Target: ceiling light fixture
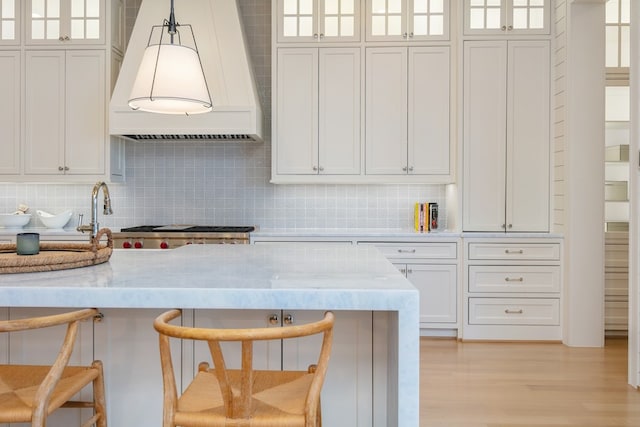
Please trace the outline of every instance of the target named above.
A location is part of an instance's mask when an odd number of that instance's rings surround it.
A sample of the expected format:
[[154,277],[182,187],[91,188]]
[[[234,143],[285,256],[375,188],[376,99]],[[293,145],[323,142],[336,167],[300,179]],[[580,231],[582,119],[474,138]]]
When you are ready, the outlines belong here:
[[[165,19],[162,25],[153,26],[131,93],[128,103],[131,109],[164,114],[198,114],[212,111],[212,103],[199,54],[191,25],[176,23],[174,12],[174,0],[170,0],[171,7],[169,20]],[[189,28],[185,33],[191,37],[192,46],[183,45],[183,35],[177,28]]]

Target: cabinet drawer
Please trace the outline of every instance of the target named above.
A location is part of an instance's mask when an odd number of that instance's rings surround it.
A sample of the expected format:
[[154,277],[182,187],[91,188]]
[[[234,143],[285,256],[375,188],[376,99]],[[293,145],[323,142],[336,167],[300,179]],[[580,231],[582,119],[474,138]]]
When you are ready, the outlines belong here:
[[474,260],[547,260],[554,261],[560,259],[560,247],[559,243],[524,243],[520,244],[516,243],[469,243],[469,249],[468,258]]
[[386,258],[419,259],[425,258],[432,259],[457,259],[457,243],[420,243],[412,244],[382,243],[375,243],[375,245],[382,253]]
[[469,298],[469,323],[477,325],[559,325],[560,312],[559,307],[559,299],[527,298]]
[[560,266],[469,266],[469,276],[468,280],[469,286],[469,292],[560,292]]

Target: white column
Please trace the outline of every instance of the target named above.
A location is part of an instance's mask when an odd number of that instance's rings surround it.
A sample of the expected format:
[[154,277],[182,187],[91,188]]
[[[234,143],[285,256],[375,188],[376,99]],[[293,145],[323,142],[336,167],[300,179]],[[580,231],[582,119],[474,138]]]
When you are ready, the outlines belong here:
[[566,149],[565,153],[566,175],[566,231],[565,236],[564,343],[571,346],[603,346],[604,340],[604,133],[605,107],[604,89],[605,81],[605,0],[567,0],[567,102]]

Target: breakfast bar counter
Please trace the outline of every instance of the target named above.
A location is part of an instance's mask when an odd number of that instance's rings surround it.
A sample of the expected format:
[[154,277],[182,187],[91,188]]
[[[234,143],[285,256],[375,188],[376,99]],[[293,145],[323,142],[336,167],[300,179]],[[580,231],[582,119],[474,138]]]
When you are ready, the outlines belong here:
[[[377,249],[366,246],[285,244],[264,245],[189,245],[170,251],[139,251],[115,250],[108,263],[90,267],[42,273],[10,274],[0,275],[0,307],[64,307],[96,307],[102,309],[158,309],[179,308],[195,310],[333,310],[337,312],[371,312],[373,316],[372,365],[378,365],[381,359],[386,365],[386,378],[372,378],[370,388],[383,387],[387,402],[370,401],[373,416],[358,421],[358,425],[384,425],[417,426],[419,401],[419,300],[417,291]],[[388,349],[380,360],[375,360],[380,348],[375,342],[378,334],[385,335]],[[129,343],[108,341],[109,345],[125,345]],[[376,411],[387,419],[377,421]],[[386,410],[374,409],[382,403]],[[376,325],[382,325],[382,333],[376,330]],[[340,342],[335,342],[335,350],[339,350]],[[119,390],[106,391],[113,395]],[[110,413],[118,411],[111,406]],[[154,346],[150,354],[158,350]]]

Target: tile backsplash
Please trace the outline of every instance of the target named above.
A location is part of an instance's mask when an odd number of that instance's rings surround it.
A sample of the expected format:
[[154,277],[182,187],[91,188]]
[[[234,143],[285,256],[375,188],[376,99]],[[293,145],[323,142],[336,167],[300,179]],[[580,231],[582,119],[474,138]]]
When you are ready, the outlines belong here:
[[[257,225],[262,228],[407,228],[413,226],[413,204],[418,201],[434,201],[439,203],[441,228],[446,228],[446,187],[439,185],[270,185],[271,150],[270,131],[271,107],[271,90],[270,3],[263,0],[239,0],[247,38],[266,122],[265,142],[261,144],[223,143],[167,143],[126,143],[126,182],[109,184],[114,215],[99,217],[101,225],[113,228],[146,224],[188,223],[214,225]],[[92,184],[0,183],[0,213],[13,212],[21,202],[30,206],[32,214],[37,208],[56,213],[68,209],[74,210],[74,217],[69,226],[75,225],[78,213],[84,214],[85,222],[89,222]],[[127,0],[127,18],[133,20],[139,0]],[[42,226],[34,215],[28,227]]]

